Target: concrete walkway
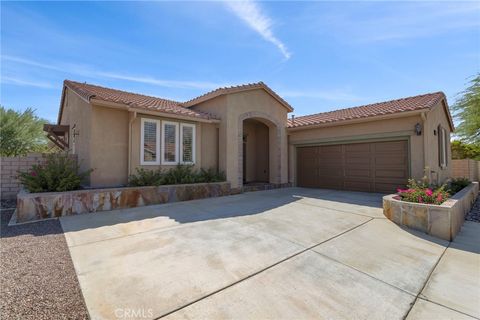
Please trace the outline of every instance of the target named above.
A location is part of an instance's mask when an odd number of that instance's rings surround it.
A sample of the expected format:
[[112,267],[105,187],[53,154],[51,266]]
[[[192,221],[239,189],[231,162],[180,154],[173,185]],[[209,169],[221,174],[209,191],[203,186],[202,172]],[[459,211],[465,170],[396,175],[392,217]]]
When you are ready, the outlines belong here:
[[480,316],[480,223],[467,222],[462,232],[452,244],[401,228],[384,218],[381,206],[381,195],[375,194],[312,189],[289,188],[224,197],[62,218],[61,222],[91,319],[139,318],[242,319],[468,319]]

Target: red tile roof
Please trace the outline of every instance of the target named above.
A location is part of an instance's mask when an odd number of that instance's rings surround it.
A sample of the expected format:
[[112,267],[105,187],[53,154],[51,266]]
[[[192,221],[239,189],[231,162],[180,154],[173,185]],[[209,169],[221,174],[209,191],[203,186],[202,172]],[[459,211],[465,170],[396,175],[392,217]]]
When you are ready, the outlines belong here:
[[445,98],[444,92],[436,92],[394,100],[338,110],[320,113],[298,117],[288,120],[288,127],[293,128],[337,122],[348,120],[359,119],[391,114],[420,110],[429,109],[438,103],[440,100]]
[[95,85],[67,80],[65,80],[64,85],[72,90],[89,102],[93,98],[104,101],[124,104],[135,108],[139,108],[147,110],[179,115],[195,118],[208,119],[218,119],[213,115],[203,112],[196,111],[182,106],[179,102],[145,95],[128,92],[99,86]]
[[194,105],[214,98],[218,96],[238,92],[249,90],[259,89],[263,89],[278,101],[291,112],[293,109],[288,103],[270,88],[266,84],[262,82],[256,83],[251,83],[243,85],[219,88],[204,94],[186,102],[181,105],[186,107],[190,107]]

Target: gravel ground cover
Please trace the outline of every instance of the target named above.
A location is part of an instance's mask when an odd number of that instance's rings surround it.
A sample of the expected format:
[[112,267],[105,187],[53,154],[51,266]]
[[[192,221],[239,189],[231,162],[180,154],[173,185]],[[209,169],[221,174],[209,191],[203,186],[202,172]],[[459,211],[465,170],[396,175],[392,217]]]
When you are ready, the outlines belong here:
[[480,193],[478,198],[477,196],[477,199],[474,205],[470,211],[466,218],[467,221],[480,222]]
[[5,209],[15,208],[16,204],[16,200],[14,199],[4,199],[0,200],[0,208]]
[[9,227],[8,223],[14,210],[1,209],[0,239],[0,316],[2,320],[11,319],[88,319],[88,315],[63,233],[62,229],[58,220],[51,220]]

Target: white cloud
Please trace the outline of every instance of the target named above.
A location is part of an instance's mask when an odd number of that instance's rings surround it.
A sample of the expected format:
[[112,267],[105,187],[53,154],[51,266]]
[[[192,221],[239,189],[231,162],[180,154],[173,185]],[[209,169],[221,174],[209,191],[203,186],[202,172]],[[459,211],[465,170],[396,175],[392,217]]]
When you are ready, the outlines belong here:
[[234,1],[226,2],[227,6],[242,20],[251,28],[254,30],[267,41],[275,45],[281,52],[285,59],[290,59],[291,54],[285,44],[274,35],[272,28],[273,21],[265,14],[257,3],[252,0],[246,0],[244,1]]
[[31,60],[13,56],[5,55],[1,55],[2,60],[10,61],[18,63],[36,67],[53,70],[60,71],[65,71],[62,68],[47,64],[41,63]]
[[[153,85],[161,87],[173,88],[210,90],[230,85],[225,83],[214,83],[210,82],[181,80],[159,79],[151,76],[133,75],[119,73],[99,70],[90,66],[75,64],[68,64],[60,63],[57,65],[50,64],[13,56],[5,55],[1,56],[2,60],[13,62],[34,67],[56,71],[71,75],[78,75],[84,77],[122,80]],[[36,82],[38,87],[42,83],[26,80],[13,80],[10,77],[9,84],[26,85],[29,83],[33,86]],[[8,82],[3,81],[6,77],[2,77],[2,81],[6,83]],[[47,88],[47,86],[42,87]]]
[[1,83],[8,84],[10,84],[22,86],[29,86],[47,89],[51,89],[55,87],[49,83],[45,82],[32,80],[28,80],[17,78],[5,76],[1,76]]
[[356,3],[346,8],[343,6],[329,13],[311,17],[319,23],[312,23],[316,29],[333,35],[347,42],[351,41],[365,43],[400,41],[436,36],[468,29],[478,29],[480,22],[479,16],[480,10],[480,2],[469,2],[460,1],[456,2],[444,1],[429,2],[417,1],[406,2],[394,2],[381,6],[376,3]]
[[96,75],[102,77],[121,80],[125,80],[135,82],[155,85],[163,87],[174,88],[183,88],[200,89],[209,90],[218,88],[224,86],[228,86],[228,84],[221,84],[208,82],[194,81],[182,81],[172,80],[158,79],[153,77],[145,76],[136,76],[116,73],[106,72],[96,72]]

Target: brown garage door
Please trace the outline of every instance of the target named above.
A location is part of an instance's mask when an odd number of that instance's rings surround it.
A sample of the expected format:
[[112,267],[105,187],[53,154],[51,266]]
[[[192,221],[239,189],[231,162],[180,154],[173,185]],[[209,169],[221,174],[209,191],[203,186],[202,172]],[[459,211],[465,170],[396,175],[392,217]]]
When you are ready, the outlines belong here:
[[380,142],[345,144],[302,147],[297,148],[297,169],[298,185],[302,187],[328,188],[333,189],[388,193],[393,192],[399,187],[404,187],[408,178],[408,141],[389,141],[387,142]]

